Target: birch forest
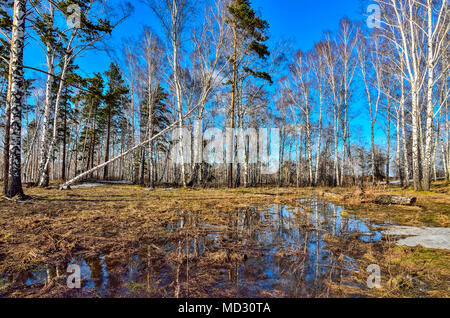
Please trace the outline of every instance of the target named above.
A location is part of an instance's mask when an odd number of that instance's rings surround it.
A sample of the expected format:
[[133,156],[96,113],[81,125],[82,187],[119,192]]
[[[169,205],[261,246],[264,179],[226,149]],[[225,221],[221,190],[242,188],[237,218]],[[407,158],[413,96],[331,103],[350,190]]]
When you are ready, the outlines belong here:
[[[161,1],[145,1],[158,18],[162,32],[158,34],[144,26],[112,52],[110,68],[86,77],[77,73],[77,59],[87,50],[109,49],[104,43],[117,26],[130,15],[133,5],[127,4],[120,10],[103,1],[6,1],[2,3],[1,97],[4,194],[11,197],[24,195],[23,183],[47,188],[51,182],[69,181],[88,171],[83,177],[101,180],[125,180],[144,185],[211,186],[246,187],[267,184],[283,186],[345,186],[365,182],[372,183],[398,181],[404,186],[413,185],[415,190],[429,190],[432,179],[449,179],[450,159],[448,87],[448,9],[446,1],[375,1],[381,10],[379,27],[370,28],[362,23],[343,18],[333,31],[326,32],[308,52],[297,50],[287,41],[279,41],[268,47],[269,24],[255,12],[248,1]],[[169,127],[193,131],[195,124],[200,135],[209,128],[241,130],[263,127],[280,127],[279,167],[276,174],[262,175],[259,162],[250,163],[247,157],[239,163],[209,163],[204,160],[186,160],[186,154],[174,161],[171,150],[177,143]],[[31,66],[22,58],[26,41],[35,41],[45,53],[46,62]],[[369,122],[357,123],[352,120],[356,112],[368,113]],[[361,138],[361,125],[370,125],[370,137],[365,140]],[[244,153],[249,151],[249,138],[242,137]],[[231,142],[223,151],[236,158]],[[385,141],[375,140],[377,129],[382,129]],[[182,152],[186,153],[185,142],[178,142]],[[74,5],[81,9],[78,16],[69,16],[76,11]],[[362,100],[362,106],[354,107],[356,100]]]
[[[112,246],[132,249],[148,239],[144,263],[149,265],[162,249],[155,240],[163,237],[143,228],[141,222],[162,222],[155,227],[183,218],[175,227],[170,257],[177,260],[160,282],[146,271],[146,296],[169,297],[316,296],[333,296],[332,284],[346,259],[333,249],[326,254],[327,274],[321,274],[322,232],[336,239],[340,236],[357,238],[361,253],[387,233],[363,226],[354,235],[354,223],[320,218],[322,208],[335,216],[351,206],[379,224],[443,227],[442,242],[420,247],[431,248],[447,266],[449,245],[450,173],[449,39],[450,17],[447,0],[358,0],[358,17],[344,15],[329,29],[316,22],[321,34],[308,49],[299,49],[303,37],[313,30],[289,30],[289,21],[273,21],[264,0],[253,0],[1,0],[0,7],[0,183],[3,192],[0,203],[0,295],[14,296],[17,291],[13,274],[12,260],[29,265],[49,264],[46,283],[61,278],[59,264],[74,264],[69,255],[88,254]],[[295,232],[295,252],[283,250],[283,260],[295,258],[294,263],[265,263],[257,257],[262,273],[275,264],[283,280],[283,292],[271,287],[266,294],[255,293],[251,286],[244,292],[236,286],[252,280],[243,271],[254,250],[240,237],[258,229],[249,208],[263,204],[277,204],[274,222],[272,245],[288,239],[281,233],[296,228],[285,224],[283,205],[312,213],[303,232]],[[214,284],[205,289],[210,280],[197,275],[198,261],[214,245],[201,231],[203,222],[226,225],[234,247],[222,246],[210,261],[229,265],[224,280],[232,284],[227,289]],[[364,289],[375,297],[422,295],[418,286],[406,292],[389,279],[389,289]],[[429,295],[450,296],[443,285],[431,285]],[[298,38],[281,37],[271,25],[276,22]],[[40,289],[38,295],[62,296],[60,289]],[[298,286],[308,279],[308,268],[318,276],[301,291]],[[78,225],[68,228],[60,220],[69,214]],[[278,3],[287,13],[296,3],[288,0]],[[312,8],[307,12],[314,21],[315,6],[299,0],[299,4]],[[223,276],[211,268],[207,270],[211,280]],[[386,263],[380,264],[382,274],[393,271]],[[309,264],[306,257],[313,245],[317,246]],[[94,276],[93,261],[87,256],[86,263]],[[444,273],[433,282],[449,282]],[[210,210],[228,212],[207,217]],[[17,237],[31,230],[36,236]],[[143,18],[142,9],[152,15]],[[259,216],[257,222],[271,220]]]

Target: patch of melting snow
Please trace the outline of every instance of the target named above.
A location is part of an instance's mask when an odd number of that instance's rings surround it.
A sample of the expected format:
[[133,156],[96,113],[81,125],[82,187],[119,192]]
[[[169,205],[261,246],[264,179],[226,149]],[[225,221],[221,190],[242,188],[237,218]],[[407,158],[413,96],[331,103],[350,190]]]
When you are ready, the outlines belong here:
[[95,187],[100,187],[110,185],[132,185],[132,183],[128,181],[103,181],[99,182],[88,182],[77,185],[71,186],[72,189],[88,188]]
[[409,246],[414,247],[419,245],[426,248],[443,249],[450,250],[450,228],[438,228],[426,227],[418,228],[420,227],[400,226],[392,226],[387,230],[382,233],[386,235],[403,236],[410,236],[403,239],[398,240],[397,244]]
[[99,187],[106,186],[106,184],[98,183],[82,183],[84,184],[74,185],[76,186],[71,186],[72,189],[89,188],[94,187]]

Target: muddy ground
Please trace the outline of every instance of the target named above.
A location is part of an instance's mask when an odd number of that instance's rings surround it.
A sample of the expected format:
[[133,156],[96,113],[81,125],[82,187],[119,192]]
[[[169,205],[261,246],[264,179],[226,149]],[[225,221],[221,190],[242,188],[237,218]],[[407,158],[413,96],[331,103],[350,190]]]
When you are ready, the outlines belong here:
[[[166,230],[179,222],[180,213],[188,213],[201,223],[216,227],[218,232],[226,233],[232,222],[240,221],[240,215],[249,213],[249,207],[265,207],[276,204],[307,211],[312,209],[300,200],[306,198],[322,198],[343,207],[342,216],[354,216],[368,220],[373,224],[384,226],[391,224],[411,226],[450,227],[450,184],[441,182],[434,185],[431,191],[418,194],[411,190],[385,186],[365,189],[304,189],[282,188],[229,189],[156,189],[151,191],[142,187],[129,185],[116,185],[68,190],[29,188],[25,192],[34,199],[24,202],[0,201],[0,297],[99,297],[94,288],[88,292],[68,289],[63,278],[58,274],[44,283],[15,284],[23,274],[43,266],[56,272],[81,255],[94,272],[96,262],[103,262],[119,274],[127,272],[128,260],[134,255],[142,255],[162,272],[166,271],[164,262],[171,260],[175,265],[173,280],[152,285],[148,282],[146,294],[139,291],[144,288],[141,283],[128,283],[129,290],[136,291],[136,295],[154,297],[238,297],[230,288],[208,289],[208,283],[223,272],[223,263],[228,263],[230,282],[239,270],[233,273],[233,267],[246,262],[248,258],[258,259],[258,250],[241,252],[242,238],[237,239],[231,233],[225,254],[220,250],[215,250],[201,258],[189,254],[190,249],[181,247],[200,235],[196,221],[188,221],[182,230]],[[450,251],[417,247],[397,246],[395,239],[389,236],[375,242],[323,234],[327,247],[338,262],[331,266],[338,268],[343,255],[357,260],[359,267],[337,282],[332,279],[313,293],[294,295],[301,297],[450,297]],[[411,207],[377,206],[372,202],[376,195],[387,193],[418,197],[417,203]],[[367,265],[380,264],[382,275],[382,289],[366,288]],[[186,288],[178,282],[180,268],[195,261],[197,274],[193,275]],[[257,296],[278,297],[294,296],[280,289]],[[301,251],[293,251],[288,257],[300,257]],[[299,217],[302,226],[309,227],[308,222]],[[174,246],[168,252],[160,246]],[[147,273],[147,280],[151,281],[154,274]],[[254,228],[264,227],[256,221]],[[276,261],[283,261],[282,254]],[[116,264],[127,264],[122,267]]]

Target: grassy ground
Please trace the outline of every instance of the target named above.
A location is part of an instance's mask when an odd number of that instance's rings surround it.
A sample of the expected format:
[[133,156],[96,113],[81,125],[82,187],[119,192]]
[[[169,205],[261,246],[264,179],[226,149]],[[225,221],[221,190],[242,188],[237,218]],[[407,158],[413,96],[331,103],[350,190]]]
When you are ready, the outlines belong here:
[[[205,222],[216,224],[228,222],[222,218],[225,212],[239,212],[251,205],[265,205],[281,203],[291,206],[301,205],[297,199],[319,195],[346,207],[346,213],[353,213],[379,223],[390,222],[403,225],[415,225],[450,226],[450,183],[436,183],[430,192],[416,192],[393,187],[368,188],[363,195],[359,189],[298,189],[288,188],[216,189],[159,189],[149,191],[141,187],[120,185],[62,191],[55,189],[29,188],[25,192],[34,199],[21,203],[0,199],[0,272],[9,275],[33,268],[40,264],[60,264],[81,253],[88,256],[107,250],[109,257],[119,260],[143,243],[150,244],[167,238],[166,227],[179,217],[178,213],[181,209],[200,213]],[[395,247],[391,242],[370,243],[334,241],[331,237],[329,245],[338,251],[350,253],[363,264],[370,263],[373,259],[384,260],[382,268],[389,276],[381,290],[368,290],[357,292],[370,296],[419,296],[411,292],[421,288],[410,288],[419,282],[427,285],[427,292],[422,296],[434,296],[449,297],[450,265],[449,252],[416,248]],[[417,204],[411,207],[377,206],[371,202],[376,195],[389,193],[418,197]],[[56,295],[46,288],[30,291],[16,290],[0,282],[0,295],[12,297]],[[353,294],[354,290],[335,286],[343,296]],[[357,279],[363,280],[368,275],[361,271],[355,274]]]
[[[318,193],[332,193],[337,195],[337,198],[327,197],[328,200],[343,204],[347,207],[347,212],[362,215],[369,218],[373,221],[381,223],[391,222],[399,225],[424,226],[450,227],[450,181],[434,183],[430,191],[415,192],[412,188],[404,189],[399,187],[389,186],[370,187],[366,189],[362,195],[360,188],[347,189],[349,188],[343,188],[327,189]],[[384,194],[397,195],[409,197],[417,197],[417,202],[412,206],[400,206],[396,205],[386,206],[374,205],[373,201],[377,195]]]

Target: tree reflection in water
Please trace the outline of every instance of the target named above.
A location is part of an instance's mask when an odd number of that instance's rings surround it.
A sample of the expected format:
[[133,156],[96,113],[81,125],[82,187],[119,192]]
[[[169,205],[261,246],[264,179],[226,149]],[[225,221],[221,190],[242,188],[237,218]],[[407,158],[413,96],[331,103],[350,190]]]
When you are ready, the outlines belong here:
[[[84,287],[104,297],[134,296],[145,297],[312,297],[331,296],[330,283],[340,284],[349,272],[356,269],[354,262],[344,254],[334,253],[327,247],[324,237],[328,235],[346,237],[354,233],[367,233],[358,238],[366,241],[379,240],[382,234],[372,233],[363,221],[341,217],[342,208],[328,203],[316,200],[302,200],[301,206],[293,209],[276,204],[268,208],[251,207],[234,212],[218,213],[216,219],[207,218],[200,212],[178,212],[175,221],[167,226],[166,237],[158,243],[139,242],[139,252],[115,258],[110,250],[94,256],[75,258],[72,262],[81,265]],[[46,268],[40,271],[28,272],[6,278],[16,284],[27,285],[49,282],[55,275],[60,276],[67,263],[60,268]]]

